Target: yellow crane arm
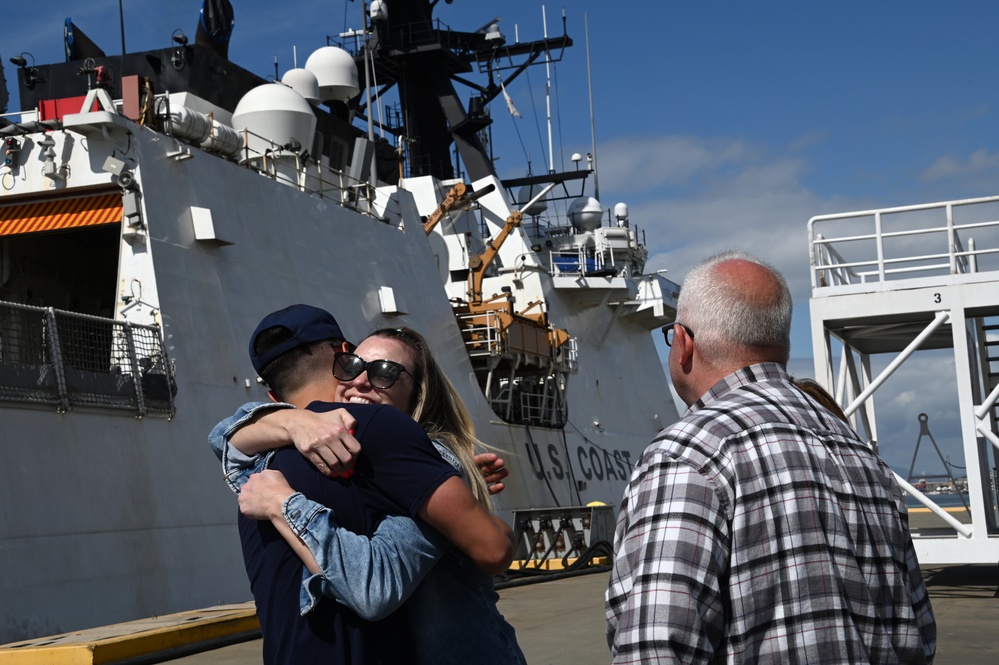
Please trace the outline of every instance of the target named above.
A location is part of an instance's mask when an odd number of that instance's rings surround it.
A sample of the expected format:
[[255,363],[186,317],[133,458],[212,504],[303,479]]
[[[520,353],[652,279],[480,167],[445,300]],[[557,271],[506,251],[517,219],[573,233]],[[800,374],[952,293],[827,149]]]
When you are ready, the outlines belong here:
[[429,214],[423,224],[425,232],[429,235],[436,226],[451,209],[466,203],[470,203],[495,190],[495,185],[490,184],[479,190],[471,191],[466,184],[459,182],[453,186],[435,210]]
[[469,280],[469,304],[478,304],[482,302],[482,283],[486,271],[498,253],[500,248],[510,234],[521,225],[523,217],[522,213],[514,210],[507,219],[500,233],[486,244],[486,249],[479,254],[471,256],[469,262],[470,269]]
[[467,186],[463,183],[459,182],[452,187],[446,196],[440,203],[435,210],[430,213],[424,222],[424,230],[429,235],[435,227],[450,209],[461,202],[467,191]]

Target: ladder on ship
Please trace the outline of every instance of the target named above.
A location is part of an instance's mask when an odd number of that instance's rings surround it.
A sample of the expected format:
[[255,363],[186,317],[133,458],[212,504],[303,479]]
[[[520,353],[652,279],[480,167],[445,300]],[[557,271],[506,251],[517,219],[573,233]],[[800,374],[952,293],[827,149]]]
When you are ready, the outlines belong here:
[[[985,365],[987,369],[988,385],[989,393],[999,385],[999,321],[982,325],[981,330],[983,337],[983,345],[985,352]],[[993,426],[999,422],[999,401],[992,406]],[[995,468],[993,471],[995,476]]]
[[812,336],[816,378],[834,393],[860,434],[876,452],[897,458],[900,445],[908,445],[897,436],[880,437],[875,396],[901,367],[915,371],[913,357],[938,364],[934,382],[906,385],[915,412],[928,410],[924,407],[934,399],[956,400],[956,418],[934,417],[939,429],[951,428],[958,436],[967,473],[970,513],[949,513],[896,473],[900,485],[933,514],[910,521],[919,559],[922,564],[980,563],[993,564],[999,560],[999,511],[995,470],[999,462],[999,435],[995,432],[999,395],[999,269],[999,197],[984,198],[814,217],[809,222],[812,297],[810,301]]

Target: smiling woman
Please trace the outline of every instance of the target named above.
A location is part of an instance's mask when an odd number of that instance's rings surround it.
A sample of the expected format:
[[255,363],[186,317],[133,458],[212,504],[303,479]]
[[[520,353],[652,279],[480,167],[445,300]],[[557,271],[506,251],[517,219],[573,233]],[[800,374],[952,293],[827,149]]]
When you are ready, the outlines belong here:
[[477,447],[484,446],[475,436],[471,419],[458,393],[435,359],[425,339],[411,328],[378,329],[360,343],[353,354],[338,354],[333,373],[340,382],[336,390],[336,400],[342,402],[389,404],[407,413],[423,427],[443,455],[453,452],[476,498],[487,507],[491,506],[490,494],[482,475],[477,470],[474,458]]
[[382,331],[377,331],[362,342],[353,353],[337,353],[332,372],[339,382],[336,395],[337,401],[373,404],[388,404],[408,413],[412,411],[418,393],[414,388],[414,373],[407,368],[414,367],[415,354],[400,340],[382,336]]

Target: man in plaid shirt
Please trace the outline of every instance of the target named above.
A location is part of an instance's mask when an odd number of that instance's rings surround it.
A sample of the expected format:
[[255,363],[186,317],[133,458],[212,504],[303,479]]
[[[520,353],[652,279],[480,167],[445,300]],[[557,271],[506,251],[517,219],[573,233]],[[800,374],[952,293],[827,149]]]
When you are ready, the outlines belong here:
[[638,462],[623,498],[616,531],[614,566],[606,596],[607,636],[615,663],[931,663],[935,652],[935,621],[909,533],[903,494],[889,469],[846,424],[792,385],[785,368],[790,348],[791,298],[785,280],[776,270],[747,254],[731,252],[708,259],[688,274],[679,298],[677,322],[665,328],[673,386],[689,408],[680,421],[662,431]]

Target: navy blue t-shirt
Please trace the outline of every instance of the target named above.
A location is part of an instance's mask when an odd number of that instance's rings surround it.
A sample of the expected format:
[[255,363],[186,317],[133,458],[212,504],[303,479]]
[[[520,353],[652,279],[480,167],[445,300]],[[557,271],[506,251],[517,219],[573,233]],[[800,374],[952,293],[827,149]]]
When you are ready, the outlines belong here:
[[[333,510],[338,524],[356,533],[371,536],[384,515],[415,516],[434,490],[457,471],[436,452],[422,428],[407,415],[390,406],[313,402],[307,409],[322,412],[344,407],[357,419],[355,435],[363,448],[351,479],[327,479],[293,447],[282,448],[273,457],[268,467],[282,472],[295,490]],[[303,564],[269,521],[255,521],[239,515],[239,527],[245,564],[262,629],[264,663],[269,664],[308,665],[312,663],[327,665],[374,663],[393,665],[411,660],[404,640],[391,638],[406,633],[396,614],[378,622],[366,622],[348,608],[324,597],[313,611],[303,617],[298,613]]]

